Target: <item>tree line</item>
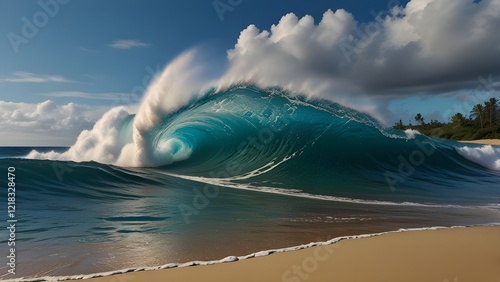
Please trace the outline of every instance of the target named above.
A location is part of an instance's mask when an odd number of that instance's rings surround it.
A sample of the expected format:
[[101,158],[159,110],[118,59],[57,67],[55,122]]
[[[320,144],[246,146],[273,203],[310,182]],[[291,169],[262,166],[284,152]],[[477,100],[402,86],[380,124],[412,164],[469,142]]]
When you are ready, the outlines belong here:
[[416,123],[414,126],[411,121],[406,126],[401,120],[392,127],[400,130],[411,129],[415,129],[424,134],[435,137],[452,139],[457,140],[497,139],[500,139],[500,105],[498,99],[494,98],[490,98],[482,104],[476,104],[470,111],[468,116],[461,113],[457,113],[453,115],[448,123],[443,123],[436,120],[432,120],[427,123],[421,113],[416,114],[414,118]]

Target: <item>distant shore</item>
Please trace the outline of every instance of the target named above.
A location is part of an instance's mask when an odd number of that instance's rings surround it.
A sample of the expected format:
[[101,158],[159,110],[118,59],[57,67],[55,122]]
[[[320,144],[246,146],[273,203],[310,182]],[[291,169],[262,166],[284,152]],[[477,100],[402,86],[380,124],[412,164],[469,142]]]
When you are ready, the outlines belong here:
[[413,281],[417,282],[426,281],[500,281],[500,239],[500,226],[455,228],[391,233],[379,236],[344,240],[330,245],[313,247],[301,250],[274,254],[240,261],[201,266],[179,267],[161,270],[133,272],[111,276],[88,279],[93,282],[123,281],[238,281],[377,281],[386,282]]
[[460,141],[458,142],[467,143],[479,144],[490,145],[495,145],[500,146],[500,139],[482,139],[478,140],[462,141]]

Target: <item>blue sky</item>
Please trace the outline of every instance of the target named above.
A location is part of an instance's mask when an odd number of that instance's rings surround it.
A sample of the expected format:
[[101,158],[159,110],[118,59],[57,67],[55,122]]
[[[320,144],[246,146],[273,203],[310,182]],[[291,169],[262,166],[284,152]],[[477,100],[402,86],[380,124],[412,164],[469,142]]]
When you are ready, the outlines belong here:
[[[497,0],[472,1],[428,0],[399,1],[325,1],[291,0],[287,1],[235,0],[196,1],[66,0],[15,1],[0,0],[0,97],[4,130],[22,124],[18,136],[2,141],[0,145],[37,143],[24,141],[29,138],[44,140],[38,143],[70,145],[82,129],[91,127],[97,116],[116,103],[120,96],[142,93],[153,72],[160,70],[169,62],[184,51],[194,47],[201,48],[210,64],[211,72],[219,76],[228,69],[227,51],[234,48],[240,33],[252,24],[261,30],[268,30],[288,13],[294,13],[299,20],[306,15],[313,16],[315,25],[319,24],[324,13],[329,9],[335,12],[338,20],[344,15],[347,20],[336,25],[345,28],[349,38],[356,38],[355,62],[343,74],[340,67],[332,67],[332,80],[346,81],[349,86],[341,99],[356,101],[360,92],[366,107],[373,100],[376,110],[390,125],[401,118],[406,124],[418,111],[429,119],[447,120],[444,112],[469,111],[464,105],[482,101],[466,98],[480,84],[477,78],[493,75],[494,91],[489,91],[490,96],[498,96],[498,63],[494,63],[499,51],[497,36],[487,34],[498,29],[498,16],[486,14],[498,8]],[[72,126],[78,120],[78,127],[59,136],[32,134],[33,119],[43,112],[57,112],[49,122],[54,122],[66,115],[81,115],[56,127]],[[485,35],[462,49],[461,40],[472,37],[478,28],[461,19],[483,18],[487,23],[479,27]],[[372,23],[378,23],[373,15],[382,12],[384,18],[396,4],[401,8],[386,19],[385,23],[378,22],[380,30],[373,34],[359,33]],[[419,16],[421,22],[411,27],[413,32],[405,32],[412,23],[408,18]],[[241,57],[257,60],[266,58],[254,50],[255,58],[248,54]],[[450,10],[444,17],[432,12],[432,8],[437,11]],[[336,9],[345,9],[348,15],[336,13]],[[363,41],[365,36],[370,38],[369,44]],[[388,56],[386,48],[394,48]],[[338,45],[333,52],[340,53]]]

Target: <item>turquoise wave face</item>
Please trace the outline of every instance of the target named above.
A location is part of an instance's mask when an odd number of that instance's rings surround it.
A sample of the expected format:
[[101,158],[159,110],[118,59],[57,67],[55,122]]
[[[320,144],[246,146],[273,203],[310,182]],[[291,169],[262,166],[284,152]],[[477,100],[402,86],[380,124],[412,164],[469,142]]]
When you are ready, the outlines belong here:
[[[154,152],[155,163],[161,166],[162,162],[162,154],[168,149],[175,154],[184,151],[189,153],[185,160],[169,166],[169,168],[179,170],[185,173],[205,176],[221,174],[226,171],[225,175],[234,176],[242,175],[276,162],[280,162],[297,155],[308,146],[311,146],[332,128],[336,128],[338,134],[345,134],[344,130],[357,131],[363,134],[380,133],[377,122],[367,116],[332,103],[322,102],[313,104],[297,99],[292,99],[277,90],[264,91],[248,87],[237,87],[224,92],[211,95],[165,118],[162,124],[149,133],[148,140],[153,140],[149,149]],[[130,132],[131,123],[125,123],[122,132]],[[355,123],[365,125],[364,128],[354,129]],[[367,129],[371,132],[362,132]]]
[[[326,195],[342,197],[399,201],[431,202],[435,199],[447,199],[452,192],[457,202],[470,200],[472,192],[484,200],[495,194],[500,177],[497,171],[490,170],[466,159],[457,152],[458,142],[434,139],[419,134],[409,137],[403,132],[385,129],[369,116],[327,101],[307,101],[297,98],[291,98],[277,89],[262,90],[250,87],[234,87],[222,93],[210,93],[204,98],[164,118],[162,124],[149,132],[153,162],[159,165],[158,170],[184,177],[204,181],[210,180],[214,184],[271,191],[303,192],[315,195]],[[124,123],[122,130],[124,140],[131,140],[132,115]],[[164,166],[163,158],[170,160],[172,154],[180,156],[181,161]]]

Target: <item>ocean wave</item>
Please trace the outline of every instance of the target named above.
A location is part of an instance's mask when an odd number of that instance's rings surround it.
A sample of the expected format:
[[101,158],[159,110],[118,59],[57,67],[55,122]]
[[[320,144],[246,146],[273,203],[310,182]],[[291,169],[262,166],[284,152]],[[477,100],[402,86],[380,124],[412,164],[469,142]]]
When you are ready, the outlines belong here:
[[91,129],[82,132],[73,146],[64,152],[57,151],[43,152],[34,150],[27,155],[27,159],[42,159],[78,162],[93,162],[126,168],[140,167],[151,168],[181,176],[197,177],[201,179],[223,179],[227,187],[251,187],[296,190],[307,195],[321,195],[338,198],[400,202],[403,194],[412,202],[433,204],[449,197],[452,191],[456,201],[468,202],[471,190],[482,189],[484,199],[497,189],[500,153],[497,148],[458,144],[453,141],[431,138],[410,129],[404,132],[386,128],[371,116],[331,101],[305,97],[278,87],[262,88],[255,85],[242,83],[218,89],[199,82],[197,67],[193,67],[194,54],[189,52],[174,60],[150,85],[136,113],[130,113],[126,108],[120,107],[109,110]]
[[[433,205],[434,199],[443,200],[452,190],[456,199],[466,202],[472,189],[487,189],[483,195],[487,195],[496,188],[498,181],[498,148],[462,145],[453,141],[431,138],[413,131],[403,132],[385,128],[370,116],[328,101],[301,99],[279,89],[262,89],[249,85],[238,85],[219,93],[209,90],[205,94],[155,122],[155,126],[143,132],[140,147],[135,141],[137,116],[118,108],[107,113],[91,131],[82,132],[75,145],[65,152],[44,152],[32,151],[27,157],[31,159],[44,159],[83,162],[91,161],[123,167],[150,167],[182,177],[194,177],[210,183],[210,179],[224,182],[216,185],[231,187],[250,187],[273,193],[281,189],[306,197],[328,197],[388,202],[410,202]],[[409,201],[401,200],[401,194],[412,194]]]

